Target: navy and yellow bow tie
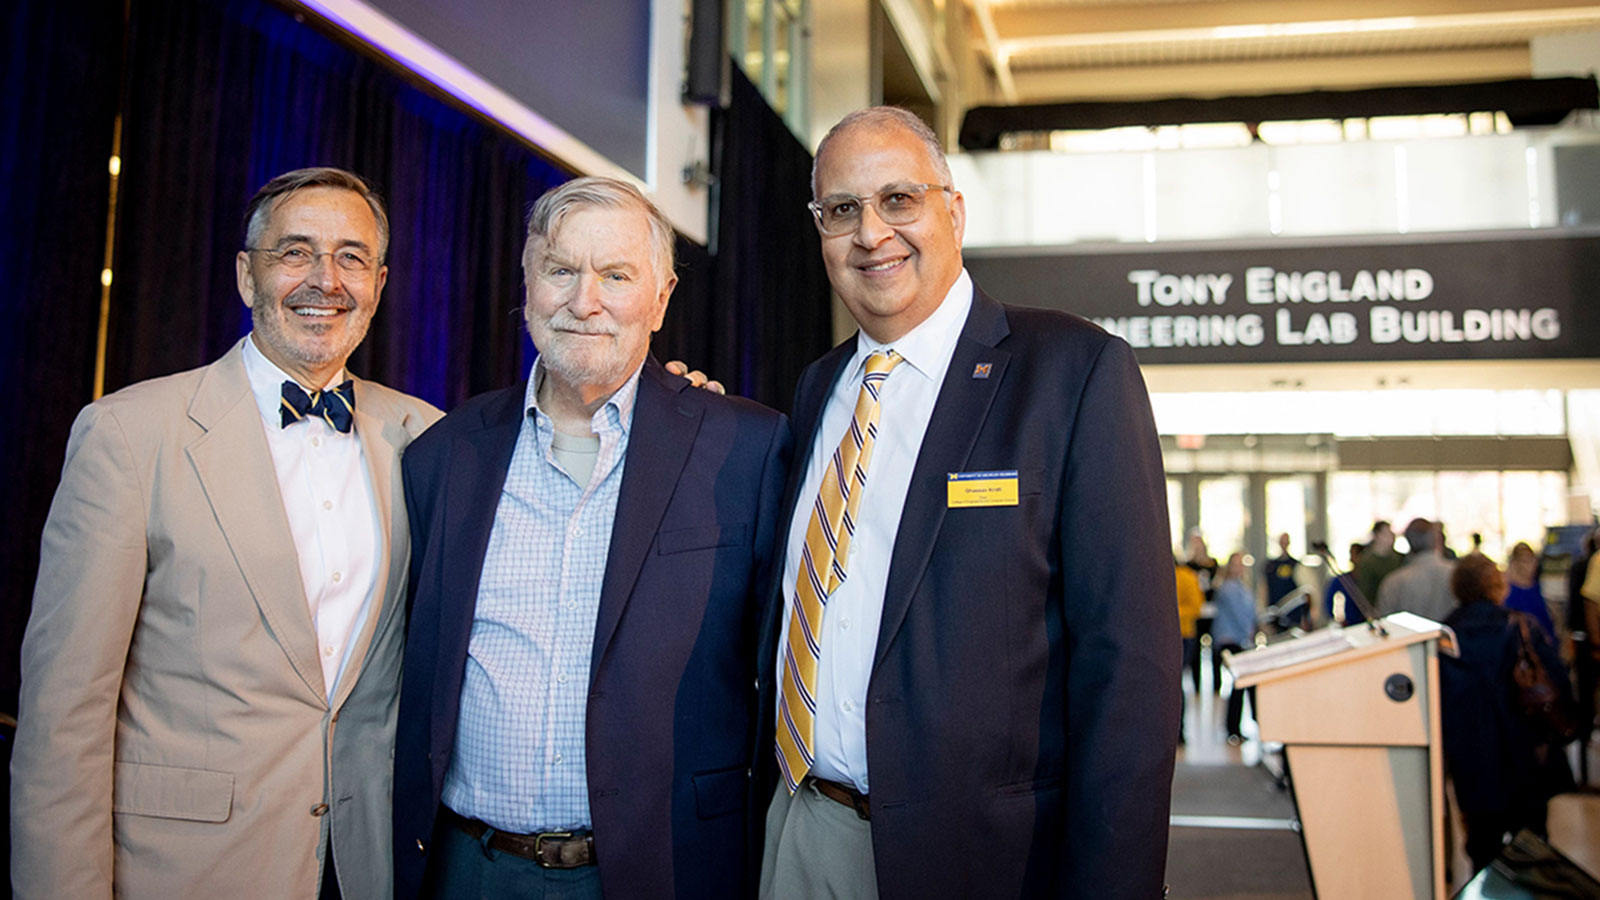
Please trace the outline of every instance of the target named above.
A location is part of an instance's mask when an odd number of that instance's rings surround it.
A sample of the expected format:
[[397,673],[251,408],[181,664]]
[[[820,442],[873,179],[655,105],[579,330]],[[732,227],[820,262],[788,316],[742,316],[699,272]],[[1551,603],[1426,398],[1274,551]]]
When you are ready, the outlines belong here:
[[352,430],[355,399],[352,380],[347,380],[334,388],[307,393],[299,384],[287,379],[282,386],[282,398],[280,403],[281,427],[287,428],[309,416],[321,418],[332,428],[346,434]]

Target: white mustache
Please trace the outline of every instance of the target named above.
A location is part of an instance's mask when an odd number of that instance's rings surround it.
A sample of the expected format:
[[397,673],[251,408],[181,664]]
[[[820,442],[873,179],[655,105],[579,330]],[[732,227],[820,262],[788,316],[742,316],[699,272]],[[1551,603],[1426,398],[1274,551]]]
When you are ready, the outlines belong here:
[[587,335],[595,335],[614,336],[618,335],[618,329],[613,323],[601,322],[590,319],[580,320],[563,310],[552,316],[548,323],[549,328],[557,331]]

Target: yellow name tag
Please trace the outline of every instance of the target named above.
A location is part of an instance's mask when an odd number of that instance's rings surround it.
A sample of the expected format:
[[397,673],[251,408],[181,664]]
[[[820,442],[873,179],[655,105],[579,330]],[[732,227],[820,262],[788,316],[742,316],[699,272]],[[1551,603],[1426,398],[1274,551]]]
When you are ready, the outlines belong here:
[[976,507],[1016,506],[1018,502],[1018,472],[1014,470],[956,473],[949,473],[947,484],[948,495],[947,504],[949,508]]

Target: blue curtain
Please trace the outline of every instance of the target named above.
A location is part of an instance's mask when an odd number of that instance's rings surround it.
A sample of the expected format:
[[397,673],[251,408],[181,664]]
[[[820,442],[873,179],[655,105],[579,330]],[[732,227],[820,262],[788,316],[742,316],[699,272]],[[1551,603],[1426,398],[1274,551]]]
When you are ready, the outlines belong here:
[[468,396],[519,380],[532,358],[520,318],[522,218],[537,195],[572,175],[503,131],[315,27],[315,21],[259,0],[135,2],[129,30],[122,205],[119,217],[107,389],[212,361],[249,328],[249,316],[236,293],[233,257],[242,242],[242,209],[257,187],[280,172],[307,165],[338,165],[366,176],[388,203],[392,227],[387,288],[370,334],[351,360],[351,370],[448,408]]
[[[0,588],[0,711],[14,712],[18,684],[17,659],[38,560],[39,538],[60,469],[70,422],[92,391],[110,180],[108,168],[117,106],[123,20],[122,3],[75,0],[9,0],[0,10],[0,286],[0,387]],[[9,818],[0,818],[0,841],[9,846]],[[0,764],[9,757],[9,740],[0,740]],[[10,896],[9,879],[0,879],[0,897]]]

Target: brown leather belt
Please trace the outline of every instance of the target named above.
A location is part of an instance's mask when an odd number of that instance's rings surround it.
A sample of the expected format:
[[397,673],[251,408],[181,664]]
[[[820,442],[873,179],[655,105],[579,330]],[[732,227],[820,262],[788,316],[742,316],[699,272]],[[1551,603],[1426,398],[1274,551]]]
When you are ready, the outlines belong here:
[[593,832],[546,832],[534,834],[523,834],[500,831],[481,821],[464,817],[441,805],[441,814],[447,817],[452,824],[475,840],[482,840],[485,833],[491,832],[487,842],[489,848],[535,862],[544,868],[569,869],[596,864]]
[[868,796],[859,792],[852,786],[812,777],[811,781],[819,792],[825,797],[854,810],[860,819],[870,821],[870,805]]

